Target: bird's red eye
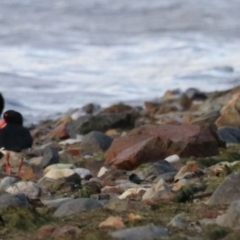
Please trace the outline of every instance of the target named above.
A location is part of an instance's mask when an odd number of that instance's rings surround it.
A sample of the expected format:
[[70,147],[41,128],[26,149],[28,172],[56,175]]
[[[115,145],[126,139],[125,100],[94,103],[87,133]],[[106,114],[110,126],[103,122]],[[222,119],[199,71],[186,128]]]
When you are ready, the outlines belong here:
[[7,117],[9,115],[6,113],[5,112],[4,117]]

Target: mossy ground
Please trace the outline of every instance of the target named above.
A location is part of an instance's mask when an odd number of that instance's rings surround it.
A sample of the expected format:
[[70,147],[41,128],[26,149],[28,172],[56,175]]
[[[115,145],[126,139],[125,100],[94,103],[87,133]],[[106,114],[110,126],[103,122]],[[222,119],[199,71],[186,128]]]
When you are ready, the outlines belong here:
[[[60,226],[67,225],[71,225],[78,226],[82,231],[79,239],[86,240],[96,240],[101,239],[108,240],[112,239],[108,233],[115,229],[103,229],[98,227],[101,222],[105,220],[110,216],[118,216],[122,217],[125,227],[128,228],[146,225],[152,223],[156,225],[166,226],[176,214],[186,214],[192,223],[197,223],[200,219],[205,218],[204,214],[208,212],[219,212],[224,213],[228,206],[209,206],[205,204],[206,198],[198,200],[190,201],[188,199],[185,201],[179,201],[175,199],[171,201],[160,201],[150,205],[148,208],[132,208],[125,212],[118,212],[105,209],[81,212],[71,216],[59,219],[52,218],[53,209],[48,210],[44,206],[36,210],[29,208],[8,209],[2,212],[1,215],[5,223],[5,227],[0,221],[0,239],[22,239],[27,240],[33,239],[34,233],[39,227],[48,224],[56,224]],[[223,239],[225,240],[238,239],[239,233],[232,233],[229,229],[214,225],[210,226],[202,227],[202,232],[198,232],[192,227],[180,229],[168,227],[171,234],[169,240],[185,240],[187,236],[197,236],[207,240]],[[222,149],[219,156],[210,158],[204,158],[198,159],[194,158],[182,159],[185,163],[190,160],[197,160],[201,166],[208,167],[217,163],[224,161],[232,162],[240,159],[238,152],[239,145],[235,146],[231,146],[226,149]],[[196,179],[197,184],[200,180],[206,185],[205,192],[210,192],[215,190],[228,174],[234,171],[239,171],[239,164],[231,167],[218,176],[203,177],[205,179]],[[129,212],[140,215],[143,219],[132,222],[128,220],[128,216]],[[144,170],[148,165],[146,164],[139,167],[140,170]],[[188,186],[188,191],[194,191],[194,186]],[[138,202],[132,202],[137,206]]]
[[[3,236],[6,239],[22,239],[23,235],[25,240],[33,239],[35,230],[46,224],[56,224],[60,226],[67,225],[72,225],[77,226],[82,230],[81,239],[88,240],[96,240],[101,239],[108,240],[112,239],[108,233],[115,230],[109,228],[103,229],[98,227],[100,223],[110,216],[118,216],[122,217],[125,227],[128,228],[139,226],[143,226],[152,223],[156,225],[166,226],[176,214],[186,214],[192,222],[196,222],[203,217],[203,213],[209,211],[222,209],[225,210],[226,206],[209,207],[202,202],[194,203],[178,203],[170,201],[162,201],[151,205],[148,209],[136,211],[116,212],[111,210],[103,209],[81,212],[71,216],[59,219],[52,218],[52,210],[46,211],[41,211],[41,212],[31,209],[9,209],[2,213],[2,216],[6,222],[6,226],[0,226],[0,240]],[[215,229],[212,234],[211,229],[202,233],[198,233],[192,228],[184,229],[169,228],[169,229],[172,235],[170,239],[174,239],[175,236],[182,236],[182,240],[186,236],[204,236],[208,235],[213,237],[206,239],[215,240],[214,235],[227,235],[224,229]],[[140,215],[142,219],[135,221],[129,221],[128,216],[129,212]]]

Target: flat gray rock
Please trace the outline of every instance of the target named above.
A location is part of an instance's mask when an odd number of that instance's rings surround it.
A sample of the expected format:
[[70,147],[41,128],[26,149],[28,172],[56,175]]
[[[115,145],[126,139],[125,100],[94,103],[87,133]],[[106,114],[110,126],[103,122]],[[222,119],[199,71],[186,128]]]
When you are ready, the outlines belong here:
[[73,198],[69,197],[65,198],[51,199],[41,199],[41,201],[43,204],[44,205],[51,208],[58,208],[63,204],[69,201],[73,200]]
[[116,238],[124,240],[126,239],[127,240],[152,240],[156,238],[166,237],[170,236],[169,235],[168,229],[160,226],[156,226],[152,224],[150,224],[150,225],[138,227],[131,228],[120,230],[110,233],[110,235],[114,238]]
[[239,143],[240,141],[240,129],[235,127],[225,126],[221,127],[218,128],[218,133],[219,135],[223,140],[224,141],[228,143]]
[[42,168],[44,168],[52,164],[60,163],[59,162],[59,158],[58,151],[55,149],[51,147],[46,147],[44,151],[43,157],[40,165],[41,165]]
[[90,210],[99,208],[103,208],[103,205],[97,200],[89,198],[79,198],[67,202],[63,204],[54,212],[53,217],[63,217],[78,213],[79,212],[86,210]]
[[13,184],[21,180],[22,179],[18,177],[6,176],[8,177],[3,177],[5,178],[1,179],[0,186],[0,191],[4,191]]
[[10,207],[18,207],[27,206],[31,206],[28,201],[28,200],[24,194],[4,194],[0,196],[0,209],[4,209]]
[[234,201],[240,200],[240,172],[234,172],[225,178],[225,179],[219,186],[215,191],[208,201],[208,205],[226,204],[230,204]]
[[216,222],[218,224],[222,226],[229,227],[235,229],[240,229],[240,201],[236,201],[232,202],[227,211],[226,214],[224,214],[220,216],[217,217]]
[[92,153],[100,151],[106,151],[110,146],[113,140],[112,138],[101,132],[97,131],[93,131],[83,137],[81,145],[84,152]]
[[177,173],[177,171],[170,163],[165,160],[160,160],[162,161],[159,161],[150,166],[149,168],[144,171],[144,177],[145,179],[151,176],[154,177],[158,177],[160,175],[168,173],[173,173],[173,172]]
[[104,132],[109,129],[114,128],[129,128],[134,127],[135,119],[135,117],[130,113],[114,113],[110,114],[104,114],[93,116],[83,116],[69,123],[68,124],[66,128],[67,132],[71,138],[75,138],[77,135],[86,134],[92,131],[99,131]]

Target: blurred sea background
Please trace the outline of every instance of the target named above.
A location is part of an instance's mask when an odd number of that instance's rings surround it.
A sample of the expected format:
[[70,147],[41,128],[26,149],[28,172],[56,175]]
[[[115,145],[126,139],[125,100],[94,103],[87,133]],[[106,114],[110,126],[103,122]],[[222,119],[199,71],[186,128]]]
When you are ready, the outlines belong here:
[[240,83],[240,0],[203,0],[199,1],[187,0],[89,0],[85,1],[73,0],[35,0],[0,0],[0,90],[7,101],[5,110],[10,108],[20,111],[30,123],[61,112],[65,112],[71,108],[80,107],[91,102],[105,106],[122,101],[133,104],[140,104],[145,100],[149,100],[160,97],[165,91],[178,88],[184,90],[190,87],[194,87],[204,91],[216,91],[230,88]]

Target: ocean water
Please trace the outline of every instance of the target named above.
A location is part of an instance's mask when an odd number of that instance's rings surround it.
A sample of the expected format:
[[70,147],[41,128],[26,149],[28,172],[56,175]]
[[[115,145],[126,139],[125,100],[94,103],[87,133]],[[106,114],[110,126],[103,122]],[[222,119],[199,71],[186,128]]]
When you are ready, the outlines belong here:
[[184,90],[190,87],[195,87],[205,91],[221,90],[230,88],[240,83],[240,0],[203,0],[199,1],[187,0],[89,0],[85,1],[71,0],[56,0],[52,1],[42,0],[0,0],[0,90],[6,99],[6,109],[14,109],[22,112],[27,122],[34,122],[45,117],[66,111],[71,108],[78,108],[90,102],[97,103],[105,106],[122,101],[134,104],[139,104],[145,100],[150,100],[161,96],[166,90],[178,88]]

